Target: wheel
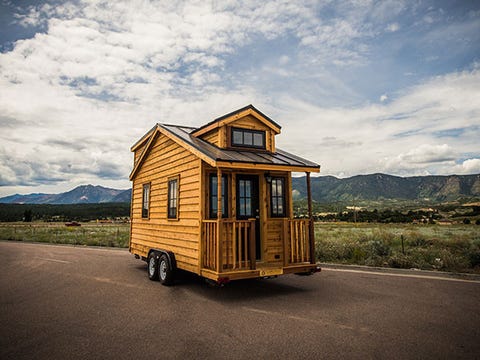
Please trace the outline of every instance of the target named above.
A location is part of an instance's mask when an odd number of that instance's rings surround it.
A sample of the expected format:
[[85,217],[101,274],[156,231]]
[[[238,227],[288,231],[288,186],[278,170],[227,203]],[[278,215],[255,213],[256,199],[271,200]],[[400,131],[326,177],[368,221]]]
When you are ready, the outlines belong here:
[[157,281],[159,277],[158,261],[155,252],[152,251],[149,255],[147,261],[147,267],[149,279],[153,281]]
[[158,262],[159,266],[158,267],[158,275],[159,273],[160,282],[164,285],[168,286],[172,284],[173,282],[173,270],[171,266],[168,258],[166,254],[162,254]]

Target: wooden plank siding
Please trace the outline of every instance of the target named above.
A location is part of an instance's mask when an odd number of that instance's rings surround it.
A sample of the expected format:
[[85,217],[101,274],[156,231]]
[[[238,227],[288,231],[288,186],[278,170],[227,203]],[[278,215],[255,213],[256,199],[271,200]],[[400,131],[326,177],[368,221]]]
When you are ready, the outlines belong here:
[[[200,209],[200,183],[201,163],[197,157],[164,135],[160,134],[153,144],[149,154],[133,179],[131,248],[137,254],[146,257],[150,249],[157,248],[174,252],[178,268],[199,273],[199,255]],[[167,219],[168,179],[179,175],[178,219]],[[150,193],[149,218],[145,219],[141,217],[143,183],[151,183]]]
[[265,255],[265,261],[268,263],[283,263],[284,258],[283,251],[283,225],[284,219],[280,218],[276,219],[270,218],[267,222],[266,238],[265,245],[266,250]]
[[220,147],[219,144],[219,137],[218,132],[219,134],[219,129],[215,129],[201,136],[201,140],[202,139],[206,141],[215,146]]

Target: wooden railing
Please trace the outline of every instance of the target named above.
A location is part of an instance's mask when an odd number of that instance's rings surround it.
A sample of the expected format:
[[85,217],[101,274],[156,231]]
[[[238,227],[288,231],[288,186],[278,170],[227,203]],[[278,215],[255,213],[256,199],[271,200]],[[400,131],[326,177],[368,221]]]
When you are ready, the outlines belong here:
[[217,272],[239,270],[255,269],[255,220],[225,220],[203,220],[202,229],[203,267]]
[[[212,270],[218,273],[227,271],[246,270],[252,270],[256,268],[255,229],[255,220],[245,220],[224,219],[220,220],[202,220],[202,268]],[[306,219],[285,219],[283,222],[283,252],[284,266],[297,264],[311,262],[312,254],[310,247],[310,220]]]
[[218,220],[204,220],[202,226],[202,237],[203,245],[202,243],[203,257],[203,267],[209,269],[216,271],[218,262],[217,257],[217,250],[219,250],[217,244],[217,238]]
[[311,258],[310,245],[310,220],[306,219],[299,219],[291,220],[285,219],[283,228],[284,252],[284,261],[285,265],[299,263],[310,262]]

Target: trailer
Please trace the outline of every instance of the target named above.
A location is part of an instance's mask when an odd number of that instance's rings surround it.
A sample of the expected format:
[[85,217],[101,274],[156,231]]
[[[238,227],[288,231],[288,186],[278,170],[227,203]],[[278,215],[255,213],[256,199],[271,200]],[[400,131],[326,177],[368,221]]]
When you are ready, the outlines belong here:
[[[176,269],[189,271],[220,284],[239,279],[276,276],[290,273],[309,274],[319,271],[315,260],[314,231],[311,204],[310,173],[320,171],[320,166],[310,161],[276,148],[275,137],[280,134],[281,126],[250,104],[197,128],[178,125],[157,124],[132,146],[131,150],[134,154],[134,163],[130,178],[132,182],[131,223],[129,250],[136,257],[147,262],[148,275],[151,280],[158,280],[165,285],[173,284]],[[292,172],[306,172],[309,218],[297,219],[293,218],[292,187]]]

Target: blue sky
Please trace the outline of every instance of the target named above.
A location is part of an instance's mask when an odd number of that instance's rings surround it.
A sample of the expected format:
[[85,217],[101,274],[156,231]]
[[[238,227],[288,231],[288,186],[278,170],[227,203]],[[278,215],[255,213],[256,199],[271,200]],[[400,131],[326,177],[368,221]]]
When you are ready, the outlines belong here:
[[251,103],[283,126],[277,141],[279,147],[322,164],[322,174],[342,177],[378,172],[403,176],[480,173],[480,3],[476,1],[189,1],[0,1],[0,196],[16,193],[58,192],[89,183],[119,188],[129,188],[128,175],[132,166],[131,145],[157,122],[200,126],[215,118]]

